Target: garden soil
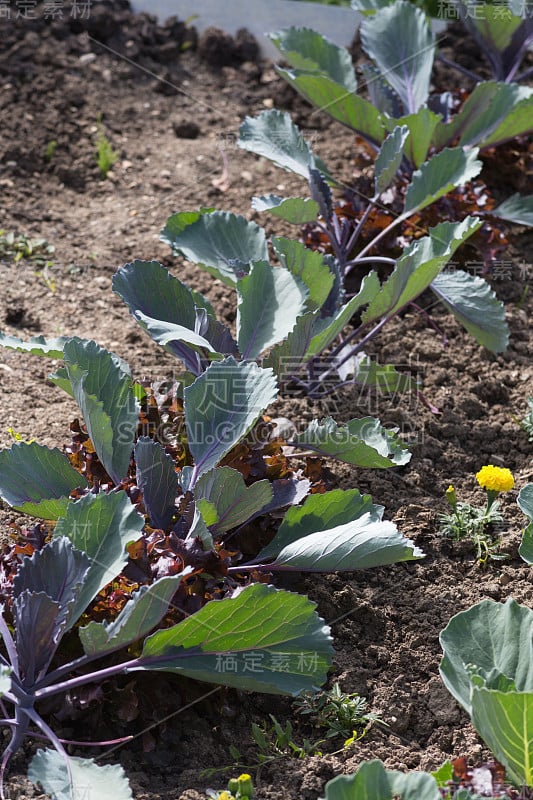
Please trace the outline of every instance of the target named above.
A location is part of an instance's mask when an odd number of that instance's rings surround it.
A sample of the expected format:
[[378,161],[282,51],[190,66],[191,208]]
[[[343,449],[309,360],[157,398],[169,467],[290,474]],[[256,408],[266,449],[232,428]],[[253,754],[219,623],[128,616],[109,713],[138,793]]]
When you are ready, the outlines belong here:
[[[517,555],[524,518],[516,506],[516,490],[533,480],[533,445],[517,424],[533,391],[530,339],[533,231],[514,229],[490,285],[504,302],[511,335],[508,351],[495,356],[478,345],[427,295],[421,301],[432,317],[411,308],[387,327],[369,352],[381,361],[412,370],[423,382],[424,396],[441,412],[436,414],[417,396],[371,398],[350,391],[319,403],[299,398],[284,399],[271,413],[292,418],[298,425],[331,412],[339,421],[372,413],[403,432],[414,454],[408,466],[379,472],[331,464],[332,486],[357,487],[385,506],[385,514],[427,554],[422,561],[360,572],[297,580],[287,588],[307,592],[333,630],[335,653],[331,682],[338,680],[345,692],[358,692],[381,719],[361,740],[343,750],[342,736],[320,746],[321,753],[301,760],[283,756],[256,769],[258,750],[251,736],[251,723],[264,724],[273,713],[283,725],[290,719],[296,743],[324,736],[284,698],[256,696],[153,676],[142,690],[151,705],[150,731],[124,723],[121,731],[138,733],[134,741],[106,753],[102,763],[121,761],[138,800],[199,800],[207,787],[223,788],[228,777],[249,768],[254,774],[257,798],[315,800],[334,775],[353,772],[364,759],[381,758],[389,768],[435,770],[444,760],[462,756],[474,767],[488,756],[469,721],[439,681],[439,633],[453,615],[485,597],[502,602],[509,597],[533,606],[532,571]],[[159,25],[148,15],[132,15],[125,3],[93,5],[88,20],[67,0],[50,19],[50,2],[15,20],[17,3],[11,2],[12,19],[0,18],[0,102],[2,125],[0,148],[1,229],[47,240],[55,249],[52,266],[6,258],[1,261],[0,329],[19,337],[69,335],[92,338],[127,359],[136,377],[161,378],[171,374],[176,364],[144,335],[110,287],[115,268],[134,259],[160,260],[180,278],[207,295],[226,323],[235,321],[235,302],[230,290],[193,265],[172,257],[158,235],[170,213],[206,206],[238,212],[265,225],[268,233],[297,235],[250,211],[252,195],[306,193],[305,182],[236,147],[237,130],[244,117],[272,107],[288,110],[331,170],[349,185],[362,159],[352,134],[320,113],[313,112],[285,86],[269,63],[258,62],[255,44],[244,31],[234,40],[214,31],[198,41],[193,29],[175,20]],[[69,424],[78,414],[72,401],[46,379],[55,363],[5,350],[0,358],[1,446],[11,445],[10,428],[25,438],[60,447],[69,440]],[[517,488],[501,499],[506,525],[500,538],[505,560],[478,564],[471,544],[449,542],[439,534],[439,513],[445,512],[444,491],[452,482],[461,500],[483,503],[474,473],[487,463],[511,468]],[[524,145],[488,161],[483,176],[499,200],[518,190],[531,192],[531,156]],[[13,761],[7,797],[40,797],[24,777],[32,746]],[[106,722],[107,706],[95,703],[73,725],[78,738],[96,734],[90,722],[100,718],[104,735],[118,735]],[[101,176],[95,156],[100,128],[120,155],[106,179]],[[5,538],[16,514],[0,504],[0,520]],[[231,744],[242,752],[242,761],[227,773],[203,773],[232,766]],[[441,68],[438,79],[443,87],[462,82]],[[468,67],[468,41],[454,47]],[[165,703],[158,705],[156,687],[165,686]]]

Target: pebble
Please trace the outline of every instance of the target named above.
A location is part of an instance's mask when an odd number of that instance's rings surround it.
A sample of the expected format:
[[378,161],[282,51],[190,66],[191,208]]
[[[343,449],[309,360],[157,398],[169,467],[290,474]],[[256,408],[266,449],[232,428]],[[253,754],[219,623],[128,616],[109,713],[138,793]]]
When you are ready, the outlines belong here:
[[83,54],[79,57],[79,61],[81,65],[86,65],[96,61],[97,57],[96,53],[90,52],[89,53],[85,53]]

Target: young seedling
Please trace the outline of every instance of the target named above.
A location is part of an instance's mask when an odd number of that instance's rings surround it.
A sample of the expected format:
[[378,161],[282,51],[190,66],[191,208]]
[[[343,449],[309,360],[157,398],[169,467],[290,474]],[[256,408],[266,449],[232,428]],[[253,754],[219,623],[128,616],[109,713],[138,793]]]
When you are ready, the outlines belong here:
[[346,746],[362,738],[376,721],[385,724],[378,714],[367,711],[368,701],[356,693],[344,693],[341,689],[339,682],[335,682],[330,690],[322,691],[316,694],[304,693],[294,701],[297,713],[310,716],[317,727],[326,729],[326,739],[342,736]]
[[533,398],[528,398],[528,410],[523,419],[518,422],[520,426],[528,435],[529,441],[533,443]]
[[44,154],[45,161],[49,163],[53,158],[56,152],[58,145],[57,140],[52,140],[47,143]]
[[110,170],[117,161],[119,157],[119,153],[113,149],[110,141],[105,134],[103,128],[101,120],[101,115],[99,115],[97,119],[98,136],[97,137],[97,149],[96,160],[101,174],[103,178],[106,178]]

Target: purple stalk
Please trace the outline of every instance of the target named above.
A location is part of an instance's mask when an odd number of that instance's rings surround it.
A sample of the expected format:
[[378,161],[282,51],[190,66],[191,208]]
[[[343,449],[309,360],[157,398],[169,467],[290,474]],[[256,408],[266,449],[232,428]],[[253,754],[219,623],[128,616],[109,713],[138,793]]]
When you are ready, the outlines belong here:
[[40,689],[51,684],[56,682],[60,677],[74,671],[96,659],[102,656],[99,654],[91,657],[85,655],[71,662],[48,673],[34,684],[34,689]]
[[17,677],[19,677],[19,665],[16,647],[11,633],[3,615],[0,612],[0,635],[4,641],[9,658],[11,666]]
[[370,201],[363,215],[357,224],[351,236],[346,245],[346,251],[348,255],[355,245],[359,236],[363,226],[367,219],[369,215],[375,206],[378,198],[378,196],[374,196]]
[[[99,747],[116,745],[125,743],[135,738],[132,734],[127,736],[118,738],[117,739],[101,741],[81,741],[58,738],[59,742],[64,745],[68,745],[90,747]],[[49,737],[43,734],[39,734],[32,732],[31,737],[36,739],[48,741]],[[1,719],[0,722],[4,722]]]
[[452,60],[446,58],[439,53],[437,57],[439,61],[450,67],[459,71],[478,83],[480,82],[480,77],[466,68],[457,63]]
[[338,241],[334,231],[329,223],[325,225],[317,221],[316,225],[321,231],[327,235],[333,248],[335,252],[335,256],[338,261],[342,263],[343,259],[343,254],[342,249]]
[[35,691],[34,696],[36,701],[49,696],[60,693],[69,691],[69,690],[85,684],[102,681],[129,668],[139,665],[141,659],[138,658],[89,673],[57,683],[53,685]]
[[27,708],[23,711],[29,719],[40,729],[49,741],[53,744],[55,748],[64,758],[68,775],[70,788],[74,789],[73,781],[69,758],[60,740],[54,732],[33,708]]
[[528,68],[528,69],[516,76],[516,82],[519,82],[524,80],[528,78],[533,75],[533,67]]
[[[376,326],[372,329],[345,355],[337,362],[324,371],[321,375],[319,383],[327,376],[333,372],[337,371],[339,366],[341,366],[354,355],[359,352],[372,337],[378,333],[381,329],[392,317],[384,316]],[[349,338],[358,333],[360,329],[357,329],[345,340],[336,348],[337,352],[345,346]],[[313,392],[311,391],[309,396],[314,397]]]
[[426,310],[414,302],[411,302],[411,306],[417,310],[420,313],[425,316],[428,322],[441,337],[443,347],[448,346],[449,342],[444,332],[437,324]]

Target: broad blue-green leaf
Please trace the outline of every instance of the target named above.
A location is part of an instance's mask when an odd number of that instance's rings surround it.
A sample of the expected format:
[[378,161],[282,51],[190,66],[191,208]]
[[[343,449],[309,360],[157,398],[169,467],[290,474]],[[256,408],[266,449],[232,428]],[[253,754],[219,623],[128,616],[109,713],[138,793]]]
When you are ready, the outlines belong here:
[[441,800],[441,794],[438,788],[435,778],[430,774],[423,772],[414,771],[409,773],[404,773],[397,771],[387,770],[387,776],[392,793],[394,797],[398,796],[402,800]]
[[63,359],[63,346],[69,337],[62,337],[47,339],[40,335],[25,341],[16,337],[6,334],[0,333],[0,346],[20,352],[56,359]]
[[196,322],[195,330],[210,343],[215,352],[213,357],[217,357],[218,353],[225,355],[234,355],[238,354],[237,343],[233,338],[228,328],[206,312],[205,308],[195,308]]
[[314,327],[313,335],[307,353],[308,358],[322,352],[342,331],[357,311],[374,300],[380,291],[380,282],[376,272],[372,272],[364,277],[359,292],[337,311],[333,317],[325,318],[317,318]]
[[133,444],[138,422],[139,404],[133,393],[131,376],[125,370],[123,364],[112,354],[92,341],[86,342],[73,338],[64,345],[64,358],[74,396],[79,406],[90,437],[100,460],[115,483],[119,484],[128,473]]
[[375,107],[384,115],[385,124],[387,125],[387,118],[390,118],[389,123],[394,125],[396,121],[403,113],[403,104],[398,94],[385,79],[378,68],[372,64],[363,64],[360,68],[364,76],[370,100]]
[[115,651],[142,639],[156,627],[167,612],[173,596],[178,589],[183,577],[193,571],[193,567],[187,567],[182,574],[161,578],[148,586],[142,586],[138,591],[134,592],[117,617],[111,622],[96,623],[93,619],[87,626],[79,628],[79,634],[85,654],[92,656],[101,655]]
[[133,800],[133,796],[123,769],[120,765],[98,766],[94,760],[68,756],[67,759],[55,750],[37,750],[28,768],[28,777],[33,783],[41,785],[46,793],[54,800],[100,800]]
[[58,622],[61,609],[59,602],[53,600],[44,592],[33,592],[27,589],[13,601],[13,611],[16,621],[16,646],[20,672],[25,685],[29,688],[47,671],[58,645],[62,633],[64,629]]
[[411,457],[406,447],[398,438],[394,430],[384,428],[378,419],[371,417],[353,419],[339,426],[332,417],[328,417],[320,421],[315,419],[310,424],[307,430],[295,437],[294,443],[301,447],[312,450],[321,456],[328,456],[347,463],[366,468],[386,468],[408,463]]
[[528,517],[530,521],[524,531],[521,544],[519,550],[519,554],[523,560],[529,564],[533,564],[533,482],[523,487],[520,491],[517,500],[518,505],[524,514]]
[[479,276],[475,276],[460,270],[455,270],[450,272],[440,274],[431,282],[431,289],[468,332],[475,338],[477,342],[491,351],[497,353],[502,352],[507,348],[509,340],[509,330],[505,317],[505,307],[485,280]]
[[496,208],[490,212],[491,215],[519,225],[533,226],[533,195],[524,196],[519,194],[514,194]]
[[381,761],[375,760],[362,763],[355,774],[349,775],[340,775],[328,782],[325,788],[326,793],[325,800],[393,800],[392,791],[387,777],[387,773]]
[[433,776],[424,772],[418,772],[402,773],[398,771],[386,770],[381,761],[363,762],[355,774],[348,776],[340,776],[329,782],[326,786],[326,800],[391,800],[395,796],[401,800],[440,800],[441,796],[436,782]]
[[179,480],[175,469],[173,459],[165,451],[161,444],[148,437],[140,437],[135,445],[136,481],[142,493],[143,503],[150,520],[151,527],[166,530],[176,510],[175,500],[178,493]]
[[495,757],[505,768],[507,778],[518,786],[533,786],[533,692],[500,691],[483,687],[474,687],[472,695],[472,723]]
[[429,230],[429,236],[422,237],[408,246],[398,260],[393,271],[362,315],[362,321],[368,323],[394,313],[417,298],[436,278],[459,246],[481,227],[481,220],[468,216],[461,223],[444,222]]
[[468,713],[472,715],[472,670],[482,677],[489,678],[495,675],[502,675],[514,682],[518,692],[533,692],[533,612],[510,598],[503,604],[485,600],[454,616],[439,636],[444,655],[440,667],[441,676],[447,688]]
[[269,513],[275,510],[293,505],[299,505],[309,494],[311,484],[308,479],[301,479],[291,476],[292,477],[279,479],[269,482],[273,491],[273,496],[271,501],[261,509],[254,514],[253,518]]
[[195,211],[185,212],[179,212],[172,215],[167,219],[165,226],[161,232],[160,239],[172,247],[172,241],[173,237],[181,233],[190,225],[197,221],[202,215],[211,213],[216,210],[214,207],[203,207]]
[[315,494],[308,497],[303,505],[293,506],[288,509],[274,538],[253,560],[259,562],[272,559],[285,547],[307,535],[338,526],[351,522],[366,514],[370,515],[372,521],[381,521],[384,511],[384,507],[372,503],[371,495],[361,495],[358,489],[345,490],[336,489],[322,494]]
[[120,573],[128,559],[127,544],[140,538],[145,521],[135,510],[126,492],[116,492],[111,494],[87,495],[77,502],[69,504],[66,515],[57,522],[53,537],[67,536],[76,548],[86,553],[92,561],[89,571],[75,605],[70,622],[70,626],[75,622],[100,590]]
[[466,11],[465,15],[461,14],[462,20],[470,32],[478,34],[496,51],[498,55],[510,45],[515,32],[522,22],[522,18],[511,12],[511,3],[503,3],[499,8],[487,3],[480,4],[480,12],[474,15],[468,14],[468,7],[460,0],[459,5],[462,11]]
[[[507,141],[523,135],[530,134],[533,130],[533,89],[529,88],[529,96],[522,99],[513,106],[501,122],[494,128],[490,134],[483,137],[479,143],[479,147],[485,149],[489,147],[495,147]],[[527,91],[527,87],[519,87]]]
[[165,346],[171,343],[178,342],[182,342],[194,348],[204,348],[212,353],[216,352],[209,341],[194,331],[182,325],[162,321],[148,316],[137,310],[135,316],[142,326],[158,344]]
[[401,163],[404,153],[404,147],[409,135],[409,129],[405,126],[396,126],[393,131],[385,140],[382,145],[374,165],[375,191],[376,195],[380,194],[388,188],[393,180]]
[[237,311],[237,337],[238,345],[244,359],[253,359],[258,357],[262,352],[285,338],[292,330],[298,317],[304,312],[308,293],[306,286],[283,267],[273,268],[267,261],[260,261],[253,264],[250,274],[238,281],[237,288],[239,299]]
[[[346,491],[338,489],[319,495],[310,495],[303,505],[289,508],[274,539],[254,558],[254,562],[261,563],[275,558],[275,564],[296,564],[296,556],[303,570],[309,568],[313,558],[319,559],[324,569],[351,569],[364,568],[420,556],[420,552],[409,541],[400,535],[392,523],[382,523],[383,506],[373,504],[371,495],[362,495],[355,489]],[[323,550],[319,549],[322,541]],[[339,566],[332,566],[336,562]]]
[[284,238],[273,237],[271,243],[282,266],[288,269],[292,275],[300,279],[309,290],[309,294],[306,305],[308,309],[312,311],[322,308],[329,295],[334,283],[334,276],[321,253],[309,249],[301,242]]
[[272,194],[265,196],[257,196],[252,198],[252,208],[259,212],[268,212],[272,215],[282,219],[293,224],[303,224],[316,221],[319,211],[319,207],[317,202],[310,198],[301,198],[297,197],[283,198]]
[[274,570],[279,567],[312,572],[330,572],[363,569],[387,565],[423,557],[424,553],[416,547],[411,540],[407,539],[399,532],[394,523],[385,521],[379,522],[372,521],[370,514],[366,514],[356,520],[305,536],[285,546],[269,565]]
[[174,627],[156,632],[146,640],[140,660],[142,669],[153,669],[177,672],[200,680],[261,692],[294,695],[306,690],[316,691],[325,680],[332,656],[331,639],[328,628],[316,613],[314,604],[305,597],[259,583],[245,587],[231,598],[209,603],[202,609]]
[[11,448],[0,451],[0,495],[5,502],[22,512],[44,519],[54,520],[63,515],[69,502],[68,497],[71,491],[88,486],[87,480],[72,467],[67,457],[56,448],[52,449],[35,443],[16,442]]
[[426,160],[428,152],[433,143],[433,135],[435,130],[441,119],[440,115],[435,113],[426,107],[422,107],[415,113],[400,117],[396,119],[387,119],[385,123],[388,129],[392,131],[397,126],[406,126],[410,134],[404,146],[404,151],[407,158],[415,167],[419,168]]
[[[267,158],[277,165],[308,179],[310,169],[318,165],[310,147],[303,137],[299,129],[292,121],[288,113],[275,110],[262,111],[256,118],[246,117],[240,128],[238,146],[244,149]],[[259,256],[252,260],[259,260],[266,256]]]
[[494,81],[478,83],[457,114],[449,123],[441,122],[436,128],[434,137],[436,146],[440,148],[450,144],[457,139],[460,146],[476,145],[480,147],[485,147],[497,144],[527,132],[533,128],[532,116],[533,98],[533,89],[513,83],[501,83]]
[[[365,387],[375,387],[379,392],[387,394],[416,392],[418,387],[416,380],[409,375],[398,372],[393,365],[382,365],[365,356],[359,359],[357,355],[337,368],[341,381],[350,378],[353,383]],[[344,347],[334,360],[340,360],[343,353]],[[349,343],[345,348],[349,351]]]
[[67,368],[61,365],[55,372],[48,375],[48,380],[67,393],[71,397],[75,400]]
[[357,82],[351,56],[346,48],[337,46],[320,33],[305,27],[293,27],[268,35],[283,55],[286,61],[294,68],[322,74],[344,87],[347,92],[357,92]]
[[203,550],[206,551],[214,549],[214,542],[213,537],[207,525],[203,515],[197,505],[195,506],[193,522],[186,538],[187,540],[198,539],[201,541]]
[[213,360],[220,358],[224,355],[237,354],[239,349],[228,328],[206,313],[205,309],[196,309],[196,318],[195,329],[191,330],[184,326],[151,318],[138,311],[134,315],[141,325],[157,343],[179,356],[184,362],[197,375],[203,370],[194,353],[187,353],[186,358],[183,352],[184,346],[187,350],[199,352],[203,356]]
[[188,444],[195,461],[195,478],[215,467],[240,439],[245,436],[257,420],[262,412],[277,396],[276,382],[270,369],[262,369],[254,363],[237,363],[233,357],[212,363],[202,375],[190,386],[185,389],[185,412]]
[[55,538],[40,550],[36,550],[31,557],[25,557],[13,581],[13,597],[17,597],[25,590],[37,592],[43,592],[65,609],[75,596],[78,588],[85,578],[91,562],[86,553],[74,548],[68,537],[60,536]]
[[[374,145],[378,147],[386,136],[386,116],[379,111],[372,103],[358,95],[347,91],[343,86],[318,73],[297,70],[282,69],[278,67],[277,72],[297,91],[307,100],[319,110],[326,113],[335,119],[358,133]],[[315,158],[317,167],[322,173],[326,174],[322,165]]]
[[281,382],[288,380],[292,374],[297,373],[310,355],[306,357],[313,337],[315,324],[318,318],[316,312],[308,312],[297,319],[296,324],[285,340],[274,347],[263,361],[263,366],[272,369]]
[[444,149],[422,165],[418,170],[413,173],[412,180],[406,191],[404,213],[410,213],[424,208],[457,187],[465,184],[478,175],[482,167],[482,162],[477,159],[478,150],[474,148],[466,152],[460,147]]
[[[152,337],[159,332],[151,329],[148,324],[142,322],[142,317],[182,326],[191,331],[197,330],[197,309],[204,308],[209,316],[214,318],[214,312],[208,301],[200,294],[193,291],[172,275],[159,263],[154,261],[148,262],[137,260],[118,270],[113,277],[113,289],[127,304],[132,314]],[[187,368],[197,375],[200,371],[198,354],[182,340],[168,340],[164,347],[182,360]]]
[[530,43],[533,29],[531,18],[523,4],[518,0],[508,0],[500,7],[487,3],[481,3],[476,14],[471,15],[468,4],[459,0],[458,6],[462,23],[489,60],[493,74],[500,80],[505,80],[510,82],[518,70],[521,61]]
[[[194,494],[197,505],[202,513],[213,535],[218,535],[244,523],[271,502],[273,498],[273,490],[268,480],[257,481],[247,487],[240,472],[224,465],[204,474],[198,481],[195,487]],[[203,513],[203,509],[210,507],[216,512],[216,518],[211,524]]]
[[75,602],[92,563],[85,553],[75,549],[67,538],[59,537],[54,539],[41,550],[34,553],[31,558],[26,557],[15,578],[13,588],[17,647],[19,666],[27,685],[31,685],[49,666],[63,633],[69,625],[75,609]]
[[232,287],[238,279],[249,272],[249,262],[268,259],[265,231],[254,223],[248,221],[242,216],[230,212],[216,211],[200,216],[196,221],[179,232],[173,233],[167,240],[175,253],[202,266],[210,273]]
[[410,3],[399,0],[392,5],[381,9],[373,16],[363,20],[360,30],[362,45],[367,54],[376,62],[384,77],[400,96],[407,112],[414,113],[427,102],[435,49],[434,38],[424,12]]

